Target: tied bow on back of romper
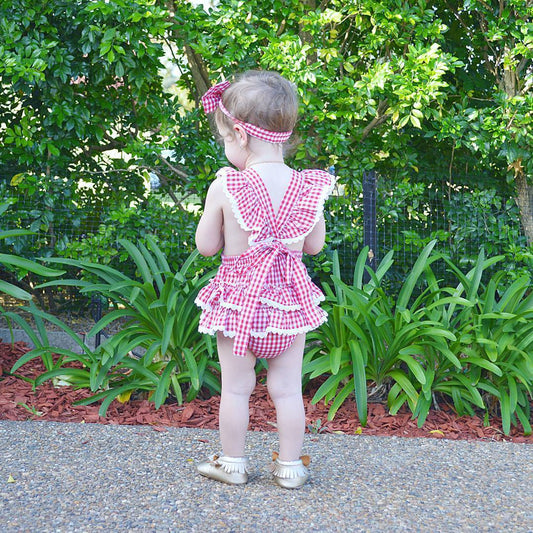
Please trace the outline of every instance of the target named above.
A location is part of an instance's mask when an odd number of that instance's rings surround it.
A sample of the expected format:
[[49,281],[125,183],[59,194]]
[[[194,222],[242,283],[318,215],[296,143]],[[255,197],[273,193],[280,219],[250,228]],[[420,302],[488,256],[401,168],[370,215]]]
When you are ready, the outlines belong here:
[[240,323],[234,341],[233,355],[245,357],[250,336],[253,317],[259,303],[261,291],[272,268],[277,258],[281,256],[284,258],[286,271],[286,280],[294,285],[301,307],[301,311],[305,314],[309,324],[316,326],[320,324],[322,315],[314,302],[309,286],[308,274],[305,266],[301,260],[301,254],[292,252],[279,238],[278,222],[283,222],[276,220],[267,191],[261,179],[251,174],[250,181],[266,211],[270,224],[270,228],[274,234],[270,237],[259,241],[255,241],[245,253],[241,255],[242,261],[250,261],[255,272],[255,276],[245,295]]

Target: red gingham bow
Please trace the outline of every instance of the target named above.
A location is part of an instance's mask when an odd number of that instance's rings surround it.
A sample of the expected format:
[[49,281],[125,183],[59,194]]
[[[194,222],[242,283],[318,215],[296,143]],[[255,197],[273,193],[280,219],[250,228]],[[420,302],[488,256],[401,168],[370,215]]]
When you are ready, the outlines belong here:
[[210,113],[215,111],[219,106],[222,95],[225,91],[231,84],[228,80],[217,84],[210,88],[204,95],[201,100],[205,113]]
[[250,123],[242,121],[231,114],[222,103],[222,95],[232,83],[225,81],[217,84],[210,88],[201,99],[205,114],[213,112],[219,107],[225,115],[231,119],[232,121],[241,125],[249,135],[274,144],[286,142],[290,137],[293,131],[281,132],[276,132],[270,131]]
[[288,263],[287,267],[291,269],[293,276],[292,281],[297,289],[302,311],[306,316],[309,323],[313,327],[318,327],[322,320],[322,316],[316,307],[307,286],[307,272],[305,266],[301,260],[294,257],[286,246],[277,239],[271,239],[260,242],[250,248],[240,256],[244,262],[251,256],[254,265],[258,272],[248,289],[243,306],[243,314],[234,340],[233,355],[242,357],[246,355],[254,313],[259,303],[259,295],[269,272],[273,265],[276,258],[279,254],[284,255]]

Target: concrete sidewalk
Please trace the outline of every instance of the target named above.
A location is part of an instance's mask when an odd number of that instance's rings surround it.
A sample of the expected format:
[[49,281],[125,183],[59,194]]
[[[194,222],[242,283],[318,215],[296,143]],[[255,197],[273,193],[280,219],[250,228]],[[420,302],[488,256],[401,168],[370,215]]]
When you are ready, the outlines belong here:
[[[51,346],[72,350],[76,353],[81,353],[82,349],[69,335],[62,331],[47,331],[48,339]],[[0,320],[0,341],[3,342],[8,343],[21,341],[26,343],[31,348],[35,347],[28,335],[22,329],[13,329],[11,332]],[[95,337],[85,337],[81,334],[78,334],[79,338],[84,341],[87,346],[93,351],[95,347]]]
[[254,474],[245,487],[228,486],[200,477],[193,464],[218,449],[218,437],[215,431],[170,428],[162,433],[150,427],[0,421],[0,500],[2,507],[2,532],[90,532],[95,531],[228,532],[232,531],[307,532],[365,531],[374,532],[524,532],[533,531],[533,446],[522,444],[391,438],[321,434],[306,436],[305,452],[312,456],[312,481],[299,491],[287,491],[274,484],[266,470],[271,451],[277,448],[277,434],[249,432],[248,447]]

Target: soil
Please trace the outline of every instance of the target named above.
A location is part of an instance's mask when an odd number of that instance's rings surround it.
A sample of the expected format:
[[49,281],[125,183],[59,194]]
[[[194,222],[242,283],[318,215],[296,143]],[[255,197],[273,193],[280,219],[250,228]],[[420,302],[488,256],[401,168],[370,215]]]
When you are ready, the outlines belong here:
[[[13,344],[0,343],[0,419],[11,420],[40,420],[66,422],[137,425],[151,425],[155,431],[165,431],[167,427],[183,427],[217,429],[219,397],[215,396],[208,399],[198,399],[182,405],[169,403],[156,410],[153,403],[145,399],[134,399],[122,404],[116,400],[109,407],[106,418],[98,416],[99,404],[76,406],[75,402],[91,395],[90,391],[83,389],[75,390],[69,386],[54,387],[51,382],[46,382],[33,391],[31,383],[24,379],[33,379],[45,370],[40,359],[31,361],[19,369],[16,376],[9,373],[12,366],[29,348],[21,342]],[[501,429],[501,420],[494,416],[486,426],[482,417],[458,417],[448,405],[441,406],[441,410],[432,410],[421,429],[406,408],[393,416],[389,414],[385,404],[378,402],[368,404],[368,424],[362,428],[357,415],[355,402],[349,399],[342,406],[332,422],[327,420],[328,407],[321,402],[315,406],[310,402],[320,382],[312,382],[305,391],[304,398],[307,420],[307,431],[313,433],[333,433],[407,437],[421,437],[470,440],[503,441],[533,444],[533,436],[524,436],[520,427],[513,427],[509,436],[504,435]],[[260,379],[250,403],[250,431],[275,431],[275,412],[265,386]]]

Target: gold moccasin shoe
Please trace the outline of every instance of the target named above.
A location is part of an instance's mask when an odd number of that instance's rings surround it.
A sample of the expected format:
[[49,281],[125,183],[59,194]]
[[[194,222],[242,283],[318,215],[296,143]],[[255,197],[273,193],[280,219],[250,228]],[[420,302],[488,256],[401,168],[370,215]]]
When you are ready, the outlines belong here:
[[271,469],[275,482],[281,487],[289,489],[296,489],[300,488],[306,483],[309,478],[309,471],[307,467],[309,464],[310,460],[308,456],[302,456],[299,460],[293,461],[283,461],[278,458],[277,453],[274,453]]
[[200,474],[211,479],[225,483],[235,485],[245,484],[248,480],[249,468],[249,462],[247,457],[227,457],[215,454],[209,457],[207,460],[197,464],[197,469]]

